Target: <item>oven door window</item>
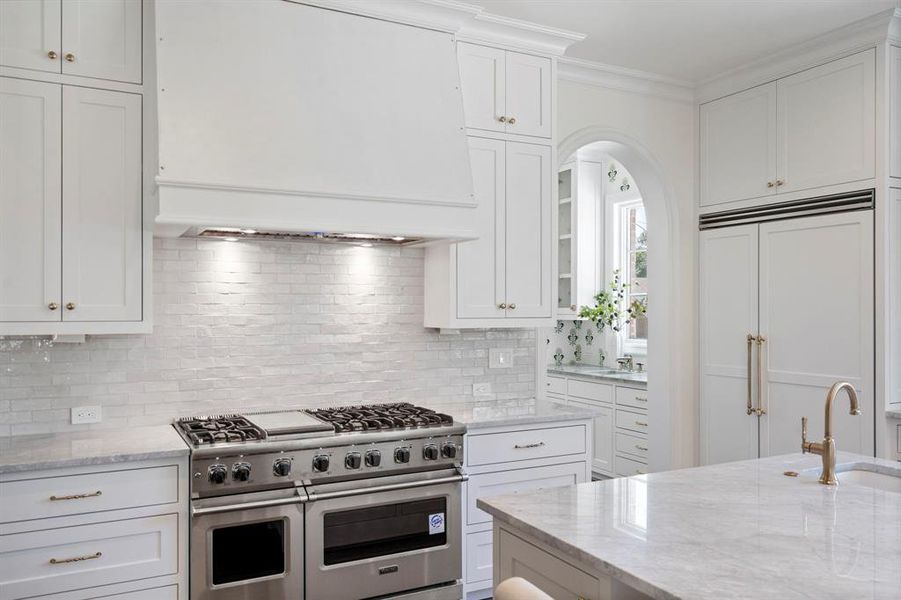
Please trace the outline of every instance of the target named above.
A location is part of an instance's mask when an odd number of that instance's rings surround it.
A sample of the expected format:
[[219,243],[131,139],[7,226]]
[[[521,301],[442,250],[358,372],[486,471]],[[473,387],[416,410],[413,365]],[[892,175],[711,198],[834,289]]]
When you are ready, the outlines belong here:
[[446,524],[446,497],[398,503],[326,513],[323,518],[324,544],[324,564],[331,565],[444,545],[447,541],[447,528],[456,524]]
[[285,519],[267,521],[223,527],[214,529],[211,536],[212,584],[219,585],[281,574],[285,572],[286,550],[286,524]]

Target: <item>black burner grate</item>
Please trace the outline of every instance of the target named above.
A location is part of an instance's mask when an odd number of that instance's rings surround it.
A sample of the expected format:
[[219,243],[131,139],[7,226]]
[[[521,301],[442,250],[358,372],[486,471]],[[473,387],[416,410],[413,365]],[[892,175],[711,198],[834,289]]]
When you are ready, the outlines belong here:
[[185,418],[177,420],[177,426],[195,446],[207,445],[217,443],[252,441],[261,440],[266,437],[265,432],[245,418],[238,415],[223,415],[212,417],[195,417]]
[[337,433],[349,432],[369,431],[453,425],[453,417],[432,410],[407,403],[392,403],[390,404],[336,407],[321,409],[312,409],[305,411],[309,414],[333,425]]

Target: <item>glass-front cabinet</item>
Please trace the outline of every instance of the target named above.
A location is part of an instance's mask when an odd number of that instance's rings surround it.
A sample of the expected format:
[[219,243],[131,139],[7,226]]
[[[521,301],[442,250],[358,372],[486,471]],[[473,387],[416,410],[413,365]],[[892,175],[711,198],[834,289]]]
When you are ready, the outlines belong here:
[[603,230],[603,211],[601,205],[603,197],[603,166],[602,161],[576,155],[558,171],[557,239],[557,302],[555,308],[555,318],[576,318],[582,305],[590,305],[601,280],[603,243],[600,234]]

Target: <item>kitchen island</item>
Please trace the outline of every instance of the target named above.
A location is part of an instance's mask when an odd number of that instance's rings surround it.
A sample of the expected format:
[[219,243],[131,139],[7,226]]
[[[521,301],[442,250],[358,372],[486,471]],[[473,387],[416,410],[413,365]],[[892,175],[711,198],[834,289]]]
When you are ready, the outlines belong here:
[[[819,485],[820,457],[796,454],[540,490],[479,500],[477,506],[494,517],[494,584],[512,575],[527,578],[558,600],[582,598],[586,600],[613,598],[697,599],[850,598],[896,599],[901,597],[901,493],[889,491],[900,480],[885,478],[874,485],[845,482],[836,487]],[[839,477],[853,468],[863,481],[877,473],[901,476],[899,463],[839,452],[837,458]]]

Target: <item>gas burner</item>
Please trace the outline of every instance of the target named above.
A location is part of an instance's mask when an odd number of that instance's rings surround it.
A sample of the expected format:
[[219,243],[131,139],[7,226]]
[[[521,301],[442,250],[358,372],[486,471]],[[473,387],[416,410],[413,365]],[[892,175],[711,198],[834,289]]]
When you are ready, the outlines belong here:
[[218,443],[256,441],[264,439],[266,435],[264,431],[240,415],[218,415],[214,416],[191,417],[179,419],[176,424],[192,444],[196,446],[208,445]]
[[309,409],[306,413],[333,425],[336,433],[385,430],[453,425],[453,417],[432,410],[407,403],[392,403],[390,404],[338,407],[322,409]]

